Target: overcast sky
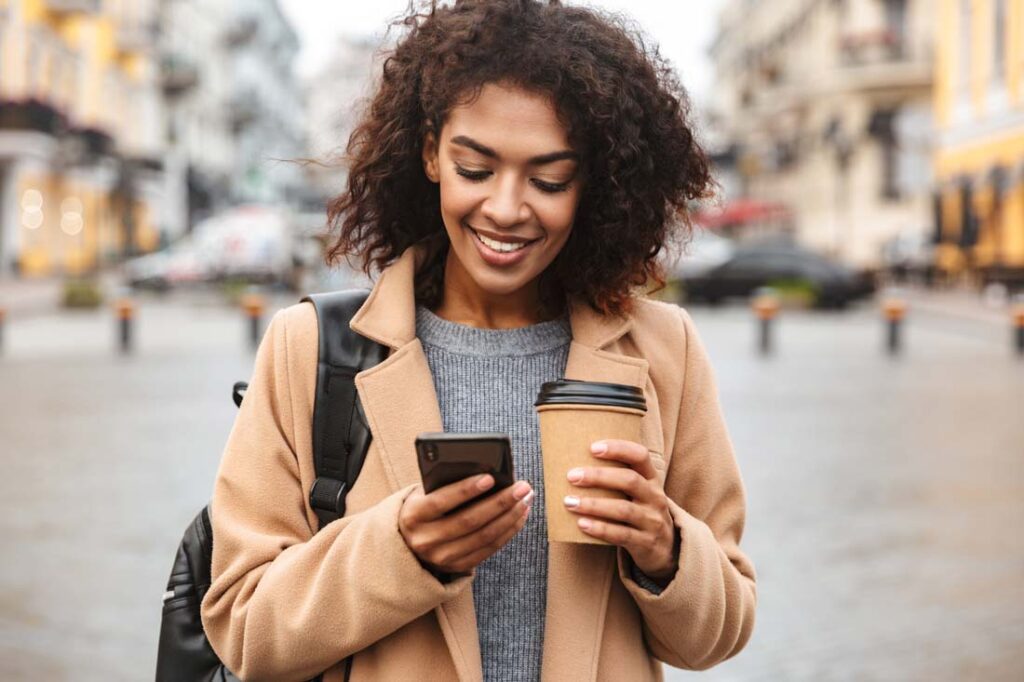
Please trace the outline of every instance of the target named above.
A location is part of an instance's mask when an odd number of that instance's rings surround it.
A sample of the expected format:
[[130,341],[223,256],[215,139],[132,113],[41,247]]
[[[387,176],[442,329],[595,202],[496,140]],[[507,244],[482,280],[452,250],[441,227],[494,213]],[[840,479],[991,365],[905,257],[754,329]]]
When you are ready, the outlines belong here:
[[[700,103],[711,85],[712,74],[705,50],[713,36],[717,12],[724,0],[704,0],[698,3],[663,0],[591,0],[584,3],[614,12],[622,12],[636,20],[646,33],[659,44],[662,54],[673,62],[694,99]],[[383,32],[388,20],[403,13],[407,5],[406,0],[374,0],[370,2],[343,1],[311,3],[307,0],[279,0],[283,10],[298,33],[303,45],[298,64],[299,75],[305,76],[316,72],[328,57],[333,39],[339,34],[366,35]]]

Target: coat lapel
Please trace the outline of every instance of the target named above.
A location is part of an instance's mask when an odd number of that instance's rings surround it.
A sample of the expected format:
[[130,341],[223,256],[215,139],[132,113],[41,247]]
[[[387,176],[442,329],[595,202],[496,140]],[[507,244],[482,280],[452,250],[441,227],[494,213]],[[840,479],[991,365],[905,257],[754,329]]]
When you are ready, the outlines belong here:
[[[599,651],[615,567],[616,551],[613,547],[554,542],[549,545],[547,603],[542,680],[596,680]],[[647,361],[603,351],[586,345],[577,339],[593,341],[589,329],[579,329],[587,323],[573,315],[574,340],[571,345],[566,370],[566,378],[627,384],[643,388],[647,381]]]
[[[442,431],[443,425],[432,377],[423,349],[415,334],[414,280],[417,251],[409,248],[394,264],[384,271],[367,300],[353,318],[351,326],[356,332],[392,347],[392,352],[384,362],[357,375],[355,383],[392,491],[420,483],[421,479],[414,449],[415,436],[421,432]],[[474,682],[482,679],[478,632],[471,589],[465,589],[454,599],[439,606],[435,612],[461,681]]]
[[[419,483],[421,479],[413,445],[416,435],[424,431],[442,431],[442,420],[428,364],[419,341],[414,339],[393,353],[384,363],[357,375],[356,383],[362,403],[391,487],[395,491]],[[436,609],[436,613],[461,681],[474,681],[482,679],[478,633],[471,589],[465,589],[454,598]]]

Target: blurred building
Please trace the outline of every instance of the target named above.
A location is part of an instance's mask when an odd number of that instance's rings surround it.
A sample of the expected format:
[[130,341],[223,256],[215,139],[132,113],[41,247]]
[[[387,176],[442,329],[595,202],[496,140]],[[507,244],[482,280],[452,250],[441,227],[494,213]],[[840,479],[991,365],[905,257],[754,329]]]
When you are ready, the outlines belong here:
[[717,73],[711,109],[727,152],[722,156],[733,161],[740,195],[728,198],[788,209],[798,241],[858,266],[878,266],[884,244],[898,235],[927,235],[933,220],[931,162],[934,5],[928,0],[727,0],[711,52]]
[[168,198],[165,227],[168,241],[188,231],[194,223],[228,204],[235,159],[230,105],[233,92],[230,52],[234,15],[230,0],[161,0],[160,41],[163,101],[165,113],[164,142],[167,172],[166,189]]
[[984,280],[1008,280],[1024,285],[1024,0],[942,0],[937,3],[938,18],[935,102],[938,138],[935,166],[938,183],[936,241],[938,266],[949,274],[977,274]]
[[233,0],[234,15],[227,39],[232,55],[232,91],[228,114],[235,140],[235,163],[232,178],[231,198],[233,203],[255,202],[297,205],[303,182],[298,158],[306,152],[306,112],[300,86],[294,74],[294,64],[300,47],[298,37],[281,12],[277,0]]
[[379,59],[380,37],[339,37],[325,66],[307,81],[305,88],[309,112],[307,133],[312,157],[319,163],[308,166],[309,194],[309,206],[322,210],[327,200],[341,191],[346,177],[343,162],[344,151],[357,118],[370,95],[375,76],[382,68]]
[[15,271],[31,277],[56,271],[83,272],[111,255],[154,247],[158,240],[157,217],[162,199],[162,142],[159,124],[160,92],[155,54],[156,0],[0,0],[0,273]]
[[28,276],[84,272],[133,254],[152,250],[186,233],[198,220],[234,204],[255,202],[296,205],[304,182],[298,159],[305,154],[305,107],[291,68],[299,48],[298,39],[273,0],[0,0],[0,274],[13,271]]
[[305,109],[292,69],[299,47],[297,36],[281,13],[276,0],[163,0],[161,17],[168,174],[169,212],[166,223],[170,239],[190,229],[197,221],[228,206],[246,202],[295,203],[302,181],[297,159],[305,152]]

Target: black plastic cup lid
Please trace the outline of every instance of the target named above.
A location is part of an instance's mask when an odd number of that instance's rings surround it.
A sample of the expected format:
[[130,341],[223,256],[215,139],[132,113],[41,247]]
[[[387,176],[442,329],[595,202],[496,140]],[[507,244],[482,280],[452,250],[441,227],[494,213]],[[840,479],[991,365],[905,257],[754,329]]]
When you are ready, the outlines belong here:
[[556,381],[543,383],[534,406],[569,404],[619,407],[640,410],[646,412],[646,403],[642,390],[636,387],[622,384],[563,379]]

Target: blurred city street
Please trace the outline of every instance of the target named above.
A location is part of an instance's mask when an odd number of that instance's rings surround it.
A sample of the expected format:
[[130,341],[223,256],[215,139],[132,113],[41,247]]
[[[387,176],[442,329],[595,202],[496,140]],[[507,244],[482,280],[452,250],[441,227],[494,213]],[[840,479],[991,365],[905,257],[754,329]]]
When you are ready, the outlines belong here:
[[[1011,354],[1007,321],[958,316],[955,302],[944,312],[910,312],[902,357],[886,357],[877,306],[868,303],[843,313],[784,312],[778,322],[775,355],[764,360],[755,353],[755,324],[745,307],[691,308],[713,362],[749,498],[748,522],[743,543],[759,570],[759,610],[754,636],[741,655],[703,675],[710,680],[1015,680],[1024,672],[1024,585],[1020,580],[1024,556],[1024,430],[1024,362]],[[0,574],[0,679],[140,680],[153,674],[163,588],[181,532],[207,498],[235,411],[229,397],[232,382],[248,377],[253,359],[241,314],[210,296],[141,299],[134,356],[118,356],[110,310],[71,314],[45,310],[8,320],[0,366],[0,430],[3,434],[1,494],[8,511],[0,520],[4,561]],[[665,668],[668,680],[691,678],[692,674]],[[295,299],[273,298],[270,311]]]
[[[667,61],[655,65],[670,96],[685,88],[685,124],[709,161],[718,190],[684,209],[695,231],[682,259],[667,261],[665,299],[687,301],[711,357],[749,501],[743,545],[757,568],[759,600],[754,636],[741,654],[701,675],[711,681],[1024,680],[1024,90],[1024,0],[706,0],[700,4],[633,0],[565,0],[614,19]],[[309,3],[300,0],[0,0],[0,518],[0,680],[140,680],[153,678],[164,588],[182,532],[210,496],[221,453],[233,423],[232,383],[249,378],[255,354],[242,304],[254,290],[266,295],[262,322],[306,293],[364,285],[349,267],[327,268],[347,195],[374,231],[366,192],[348,192],[351,132],[380,109],[373,99],[393,49],[420,20],[406,13],[438,2]],[[132,354],[119,355],[116,304],[129,294],[136,305]],[[901,353],[887,354],[885,305],[905,302]],[[758,354],[758,322],[749,304],[768,316],[777,304],[772,354]],[[423,109],[429,78],[404,91]],[[355,149],[375,150],[382,140],[355,137]],[[665,668],[667,681],[691,679],[694,673]],[[587,155],[604,154],[607,145],[584,139]],[[422,139],[405,150],[418,168]],[[397,121],[363,130],[398,130]],[[600,88],[627,98],[629,88]]]

